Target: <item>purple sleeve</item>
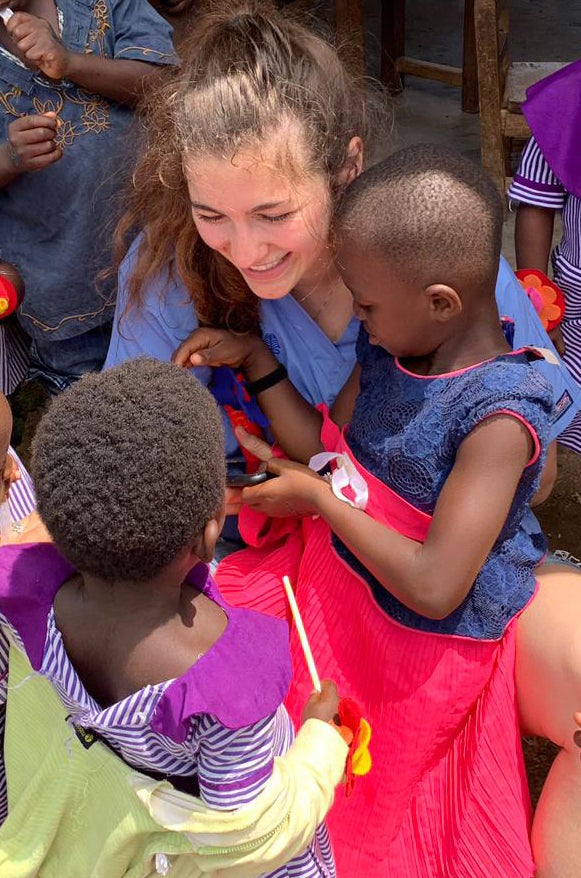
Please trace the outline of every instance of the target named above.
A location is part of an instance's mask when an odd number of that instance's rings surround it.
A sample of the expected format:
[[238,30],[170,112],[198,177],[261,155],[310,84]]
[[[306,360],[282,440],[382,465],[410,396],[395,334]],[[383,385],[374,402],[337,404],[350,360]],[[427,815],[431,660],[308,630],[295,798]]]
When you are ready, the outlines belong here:
[[509,188],[508,197],[512,201],[555,210],[562,210],[566,199],[567,192],[552,171],[533,136],[528,142],[522,155],[519,167]]
[[[276,739],[279,731],[281,707],[277,713],[252,726],[236,729],[229,729],[219,723],[214,717],[207,715],[199,717],[194,734],[199,743],[198,758],[198,775],[201,797],[208,806],[222,810],[236,809],[249,803],[262,791],[272,772]],[[290,746],[290,739],[284,749]]]

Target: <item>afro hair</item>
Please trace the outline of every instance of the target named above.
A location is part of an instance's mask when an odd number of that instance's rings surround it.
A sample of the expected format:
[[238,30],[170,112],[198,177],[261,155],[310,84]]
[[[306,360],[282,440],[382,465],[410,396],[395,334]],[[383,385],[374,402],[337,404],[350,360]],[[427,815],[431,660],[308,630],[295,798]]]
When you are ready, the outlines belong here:
[[141,358],[101,373],[84,375],[74,386],[55,399],[39,425],[33,445],[31,468],[37,492],[39,511],[55,543],[66,558],[80,570],[107,579],[146,581],[157,574],[202,532],[207,522],[221,512],[225,487],[225,464],[222,421],[213,397],[194,377],[177,366]]

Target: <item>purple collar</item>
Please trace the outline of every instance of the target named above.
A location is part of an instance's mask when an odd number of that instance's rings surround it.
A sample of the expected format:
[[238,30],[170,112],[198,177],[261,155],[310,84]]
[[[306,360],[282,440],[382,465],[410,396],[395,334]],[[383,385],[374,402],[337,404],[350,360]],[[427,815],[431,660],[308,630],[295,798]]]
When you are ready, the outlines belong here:
[[[201,713],[213,714],[223,726],[234,729],[255,724],[275,712],[285,697],[292,675],[290,658],[288,625],[284,622],[251,610],[230,607],[221,596],[205,565],[199,564],[189,573],[188,580],[222,608],[229,619],[226,629],[210,650],[193,664],[188,671],[169,685],[159,700],[151,726],[179,743],[186,739],[190,718]],[[75,571],[53,545],[47,544],[2,547],[0,551],[0,610],[21,638],[32,666],[36,670],[40,669],[44,654],[48,618],[56,592]]]
[[579,156],[581,133],[581,60],[570,64],[529,87],[526,100],[522,107],[522,111],[541,150],[552,171],[567,191],[581,199],[581,163]]

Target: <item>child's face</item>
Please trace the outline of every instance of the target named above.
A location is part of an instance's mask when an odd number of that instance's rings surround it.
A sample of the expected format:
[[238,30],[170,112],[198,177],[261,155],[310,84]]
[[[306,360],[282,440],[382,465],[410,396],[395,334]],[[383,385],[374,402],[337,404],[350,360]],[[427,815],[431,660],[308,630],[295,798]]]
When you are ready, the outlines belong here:
[[387,260],[365,251],[360,245],[346,238],[341,242],[337,258],[337,266],[345,284],[352,292],[354,313],[363,324],[368,334],[371,343],[382,347],[393,355],[404,358],[423,356],[430,352],[433,326],[430,316],[428,301],[421,286],[403,279],[401,270],[396,272]]
[[264,146],[261,150],[241,150],[231,159],[209,156],[187,162],[186,175],[195,225],[203,241],[235,265],[254,294],[262,299],[278,299],[295,290],[308,292],[317,281],[321,271],[329,262],[328,239],[331,214],[330,198],[327,183],[323,178],[304,177],[299,181],[277,170],[277,144]]

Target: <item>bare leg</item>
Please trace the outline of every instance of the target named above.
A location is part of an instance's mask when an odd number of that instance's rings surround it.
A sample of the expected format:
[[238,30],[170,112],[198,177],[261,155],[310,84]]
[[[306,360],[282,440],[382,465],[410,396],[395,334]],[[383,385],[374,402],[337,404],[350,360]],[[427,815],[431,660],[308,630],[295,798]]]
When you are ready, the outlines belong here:
[[574,714],[581,709],[581,573],[561,565],[546,565],[538,571],[539,593],[519,619],[516,676],[518,704],[523,733],[546,737],[562,748],[555,761],[544,786],[534,819],[532,836],[533,852],[537,866],[537,878],[579,878],[581,871],[579,856],[579,840],[581,836],[581,752],[575,740],[575,733],[578,729]]

